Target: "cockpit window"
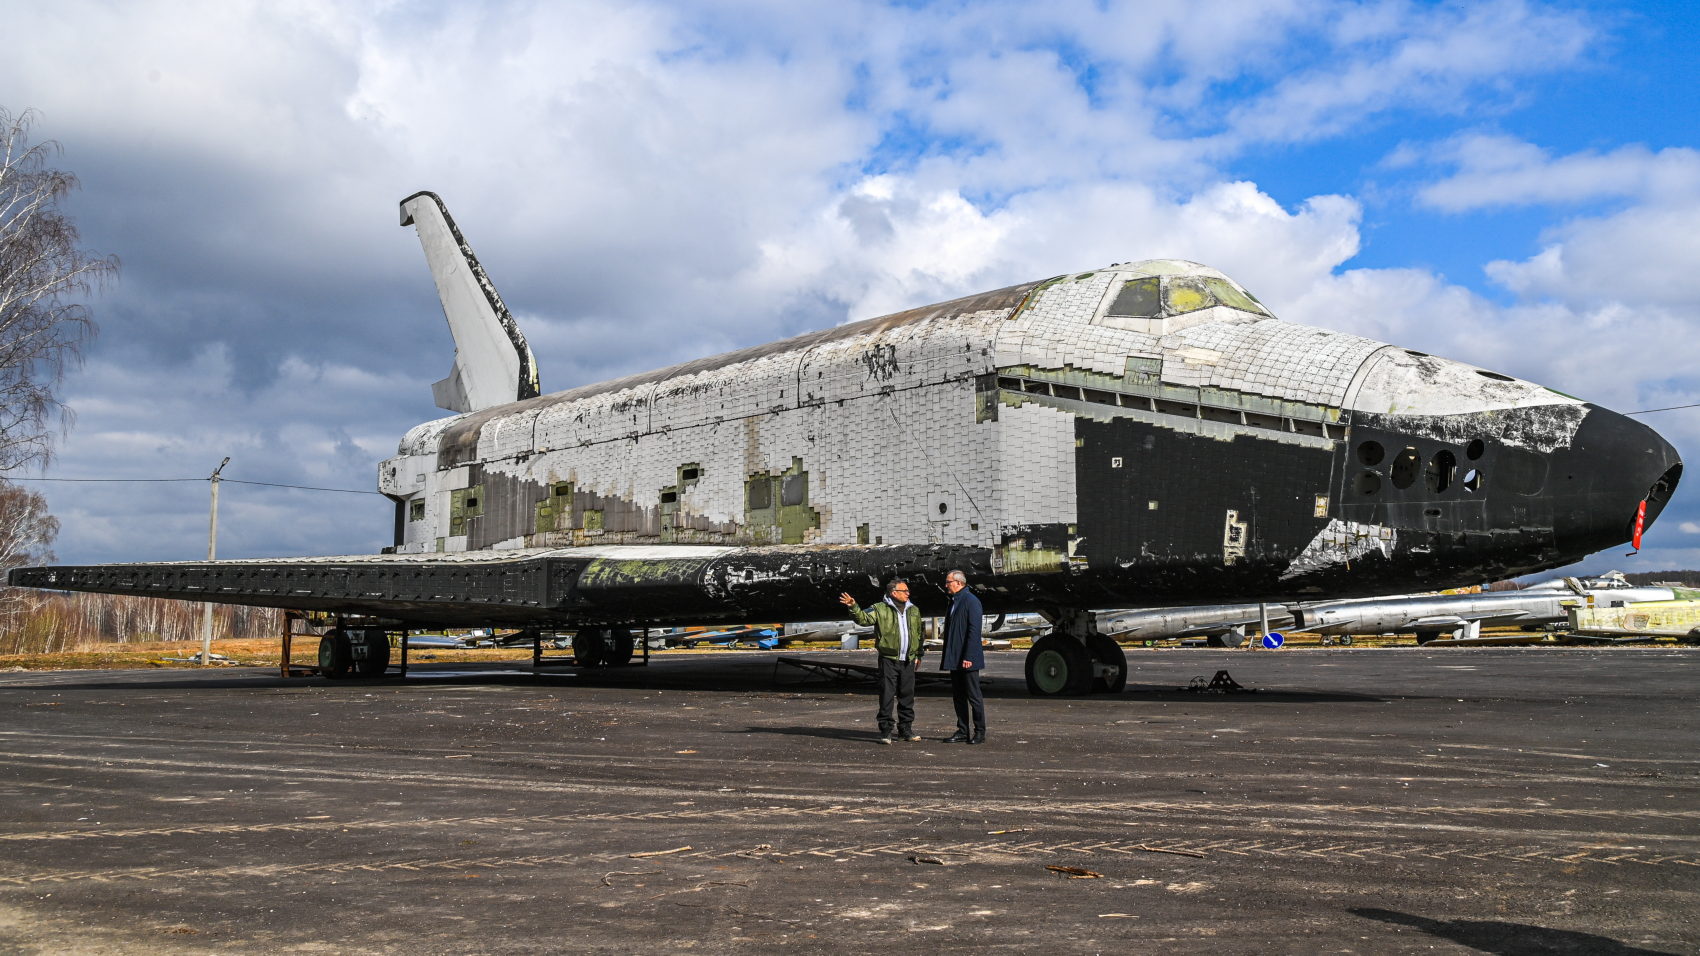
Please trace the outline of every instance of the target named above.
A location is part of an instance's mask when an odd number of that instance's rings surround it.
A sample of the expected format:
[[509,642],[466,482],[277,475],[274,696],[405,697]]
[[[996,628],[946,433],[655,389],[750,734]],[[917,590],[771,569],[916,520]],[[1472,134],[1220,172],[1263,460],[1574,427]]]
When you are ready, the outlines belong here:
[[1160,315],[1158,285],[1159,281],[1157,277],[1144,277],[1126,281],[1108,311],[1107,315],[1122,317],[1151,318]]
[[1251,295],[1242,291],[1223,279],[1208,276],[1204,281],[1206,288],[1212,292],[1221,305],[1255,314],[1268,315],[1267,310]]
[[1163,294],[1165,314],[1170,315],[1184,314],[1217,305],[1216,297],[1204,286],[1205,277],[1187,276],[1170,276],[1164,285]]
[[1253,297],[1221,278],[1204,276],[1181,275],[1161,277],[1142,277],[1125,281],[1106,313],[1107,317],[1148,319],[1181,315],[1220,305],[1256,315],[1269,316],[1268,311]]

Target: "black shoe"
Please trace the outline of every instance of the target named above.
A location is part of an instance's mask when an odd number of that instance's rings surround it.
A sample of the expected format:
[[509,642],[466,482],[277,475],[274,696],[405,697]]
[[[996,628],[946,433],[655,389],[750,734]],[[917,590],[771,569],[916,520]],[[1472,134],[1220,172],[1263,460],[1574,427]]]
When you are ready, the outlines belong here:
[[971,738],[965,733],[959,732],[949,737],[943,738],[942,742],[949,743],[960,743],[965,744],[971,742]]
[[984,730],[981,730],[974,735],[969,741],[969,743],[978,745],[979,744],[986,744],[986,734]]

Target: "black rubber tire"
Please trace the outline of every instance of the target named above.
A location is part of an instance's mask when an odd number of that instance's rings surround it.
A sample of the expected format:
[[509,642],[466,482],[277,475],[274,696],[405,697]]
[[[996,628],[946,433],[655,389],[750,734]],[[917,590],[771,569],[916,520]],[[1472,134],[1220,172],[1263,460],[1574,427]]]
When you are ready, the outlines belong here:
[[624,628],[614,628],[608,630],[610,635],[604,660],[604,666],[618,666],[630,663],[634,655],[635,647],[635,639],[631,630]]
[[1036,696],[1078,696],[1090,692],[1093,674],[1091,659],[1082,643],[1064,635],[1049,635],[1034,642],[1026,657],[1025,674],[1029,694]]
[[606,664],[611,648],[607,629],[595,628],[585,628],[575,632],[572,643],[574,657],[578,665],[584,667],[600,667]]
[[1438,633],[1429,632],[1427,633],[1417,633],[1414,635],[1416,644],[1421,645],[1425,645],[1435,640],[1440,636]]
[[1244,645],[1247,637],[1243,631],[1235,629],[1218,635],[1210,635],[1207,639],[1207,646],[1214,648],[1238,648]]
[[318,653],[318,666],[320,675],[331,680],[337,680],[347,677],[350,671],[350,651],[346,635],[340,630],[334,630],[321,637]]
[[[390,655],[390,647],[388,635],[382,628],[373,628],[354,629],[349,635],[350,644],[351,666],[356,674],[362,678],[375,678],[382,677],[387,669]],[[364,644],[364,656],[357,655],[354,645]]]
[[1125,653],[1119,644],[1113,639],[1103,634],[1094,632],[1087,638],[1086,649],[1095,663],[1109,665],[1116,669],[1109,678],[1094,673],[1091,689],[1093,693],[1119,694],[1125,689],[1128,669]]

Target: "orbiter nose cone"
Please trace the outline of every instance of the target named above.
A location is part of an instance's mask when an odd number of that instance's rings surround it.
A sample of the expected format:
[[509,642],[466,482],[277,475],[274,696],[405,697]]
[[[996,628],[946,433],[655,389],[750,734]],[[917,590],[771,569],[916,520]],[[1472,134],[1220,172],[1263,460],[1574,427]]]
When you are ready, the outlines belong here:
[[1675,448],[1652,428],[1628,416],[1593,406],[1578,430],[1567,453],[1556,457],[1550,487],[1556,499],[1556,532],[1561,546],[1592,552],[1620,545],[1632,539],[1638,511],[1645,501],[1644,529],[1650,526],[1670,499],[1681,476],[1682,462]]

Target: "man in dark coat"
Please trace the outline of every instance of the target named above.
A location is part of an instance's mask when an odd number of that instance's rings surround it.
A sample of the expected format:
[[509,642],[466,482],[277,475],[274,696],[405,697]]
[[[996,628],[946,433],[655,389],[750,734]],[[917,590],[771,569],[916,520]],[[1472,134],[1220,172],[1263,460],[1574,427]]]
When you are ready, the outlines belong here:
[[956,733],[944,741],[954,743],[983,744],[986,739],[986,722],[979,673],[985,667],[982,640],[982,606],[980,600],[968,589],[965,573],[954,570],[947,575],[946,588],[952,597],[945,621],[941,667],[950,673],[954,707],[957,719]]

